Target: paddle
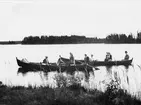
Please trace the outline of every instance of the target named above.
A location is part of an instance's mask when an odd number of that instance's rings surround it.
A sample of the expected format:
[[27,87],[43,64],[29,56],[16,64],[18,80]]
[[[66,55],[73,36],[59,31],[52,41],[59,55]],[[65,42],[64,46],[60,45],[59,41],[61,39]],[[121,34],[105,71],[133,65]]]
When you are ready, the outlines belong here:
[[[43,66],[41,62],[39,63],[40,69],[41,71],[42,69],[45,73],[47,71]],[[51,71],[50,67],[50,63],[45,65],[49,66],[49,70]]]
[[[117,67],[117,61],[114,57],[114,61],[113,61]],[[112,61],[112,60],[111,59],[111,61]]]
[[[67,65],[69,64],[67,63],[61,59],[62,57],[60,58],[63,63]],[[76,66],[74,63],[74,66],[77,72],[78,71],[79,71]],[[63,59],[64,59],[65,58],[63,58]]]
[[[92,66],[88,64],[86,65],[88,66],[95,69],[96,70],[101,70],[99,68]],[[83,64],[84,64],[84,63],[78,60],[77,61],[79,62]]]
[[[93,72],[93,75],[95,75],[95,73],[94,72],[95,70],[101,70],[99,68],[97,68],[88,64],[85,64],[88,65],[86,66],[85,70],[88,76],[89,74],[87,69],[87,66],[91,67],[94,70]],[[78,62],[80,62],[81,64],[84,64],[84,63],[78,60]],[[96,69],[94,70],[94,69]],[[94,68],[94,69],[93,68]]]

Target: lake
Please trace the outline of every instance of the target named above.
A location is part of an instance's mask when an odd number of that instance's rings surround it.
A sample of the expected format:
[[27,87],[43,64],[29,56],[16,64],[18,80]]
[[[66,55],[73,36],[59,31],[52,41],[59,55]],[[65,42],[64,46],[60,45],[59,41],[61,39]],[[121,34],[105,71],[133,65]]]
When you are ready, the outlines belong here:
[[[126,90],[130,93],[132,94],[136,94],[140,92],[141,90],[141,55],[140,57],[141,51],[141,45],[139,44],[66,44],[62,45],[0,45],[0,62],[1,66],[0,73],[0,81],[7,85],[20,85],[25,86],[32,85],[36,85],[38,86],[48,84],[48,85],[53,87],[55,83],[54,82],[53,78],[54,72],[50,72],[48,75],[48,79],[43,76],[45,75],[41,72],[29,72],[25,74],[19,73],[18,72],[18,68],[19,68],[16,61],[16,56],[20,59],[25,58],[29,61],[36,62],[42,62],[45,56],[48,56],[50,62],[56,62],[58,59],[60,54],[63,57],[69,58],[69,53],[72,52],[76,60],[77,59],[83,59],[85,54],[89,55],[89,57],[92,53],[94,55],[94,59],[99,60],[104,60],[105,58],[106,52],[110,52],[113,56],[113,60],[119,60],[123,59],[125,54],[126,53],[123,52],[128,51],[130,58],[133,58],[133,62],[132,65],[127,68],[123,66],[114,66],[110,68],[104,67],[105,66],[97,67],[101,70],[94,71],[94,76],[91,72],[90,75],[89,80],[88,82],[82,81],[82,85],[86,87],[87,88],[92,88],[90,89],[96,88],[102,91],[104,91],[105,87],[105,84],[109,82],[111,79],[115,78],[119,78],[120,82],[120,86],[121,88]],[[79,75],[83,75],[81,72]]]

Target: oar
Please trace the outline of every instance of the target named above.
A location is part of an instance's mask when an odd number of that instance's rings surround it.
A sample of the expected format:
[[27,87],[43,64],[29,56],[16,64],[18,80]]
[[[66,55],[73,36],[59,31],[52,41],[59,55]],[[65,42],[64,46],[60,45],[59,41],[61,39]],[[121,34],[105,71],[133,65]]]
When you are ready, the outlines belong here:
[[[88,77],[89,74],[87,68],[87,66],[91,67],[93,70],[96,69],[94,70],[99,70],[99,68],[97,68],[88,64],[86,64],[85,70]],[[80,62],[81,64],[85,64],[84,63],[78,60],[78,62]],[[93,71],[93,75],[95,75],[94,71]],[[93,68],[94,68],[95,69],[93,69]]]
[[[88,66],[95,69],[96,70],[101,70],[99,68],[92,66],[88,64],[86,65]],[[77,61],[79,62],[83,64],[84,64],[84,63],[78,60]]]
[[[114,57],[114,61],[113,61],[116,66],[117,66],[117,61]],[[111,59],[111,61],[112,61],[112,60]]]
[[[44,71],[45,72],[46,72],[46,68],[45,70],[43,66],[42,68],[42,63],[39,63],[40,69]],[[50,64],[45,65],[48,66],[49,66],[49,70],[51,71],[50,66]]]
[[[77,72],[78,71],[79,71],[76,66],[76,64],[74,64],[74,66]],[[62,60],[63,63],[68,64],[66,62]]]
[[137,65],[141,70],[141,66],[137,64]]

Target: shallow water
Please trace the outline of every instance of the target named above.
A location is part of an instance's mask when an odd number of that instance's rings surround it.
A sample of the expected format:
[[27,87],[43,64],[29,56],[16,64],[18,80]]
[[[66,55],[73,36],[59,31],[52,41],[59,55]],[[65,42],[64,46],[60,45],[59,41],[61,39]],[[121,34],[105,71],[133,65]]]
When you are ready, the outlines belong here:
[[91,89],[97,88],[98,89],[104,91],[105,89],[105,84],[110,83],[108,82],[112,79],[118,79],[120,82],[120,88],[127,90],[129,93],[134,94],[138,93],[141,89],[141,58],[140,54],[141,54],[140,44],[70,44],[66,45],[0,45],[0,59],[1,68],[0,71],[0,82],[1,80],[4,84],[11,85],[21,85],[28,86],[29,84],[34,85],[45,85],[47,84],[52,87],[55,87],[56,81],[54,80],[54,76],[58,74],[55,72],[48,73],[48,78],[46,78],[42,72],[29,72],[25,74],[19,73],[17,72],[19,67],[18,66],[16,60],[16,56],[20,59],[25,58],[29,61],[38,62],[42,62],[42,61],[46,55],[49,57],[49,61],[52,62],[56,62],[60,54],[63,57],[69,57],[69,53],[71,52],[73,53],[75,58],[78,59],[83,59],[85,53],[89,55],[93,54],[95,59],[98,60],[104,60],[106,52],[111,52],[112,56],[113,56],[113,60],[120,60],[124,58],[124,51],[127,50],[130,56],[130,58],[134,58],[132,65],[127,68],[123,66],[114,66],[109,68],[105,67],[97,67],[101,70],[94,71],[94,76],[92,72],[89,75],[89,79],[86,83],[85,79],[85,75],[82,73],[75,73],[75,75],[77,75],[81,76],[81,84],[85,87]]

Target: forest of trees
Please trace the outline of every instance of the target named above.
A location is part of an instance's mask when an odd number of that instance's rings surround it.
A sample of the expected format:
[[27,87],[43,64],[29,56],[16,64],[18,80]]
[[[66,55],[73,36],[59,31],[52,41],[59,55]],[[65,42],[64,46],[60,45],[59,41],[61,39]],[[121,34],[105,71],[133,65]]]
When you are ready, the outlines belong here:
[[134,37],[132,33],[128,35],[124,34],[111,34],[109,35],[105,38],[99,38],[95,37],[91,38],[83,36],[73,35],[69,36],[65,35],[67,36],[40,36],[42,37],[36,36],[32,36],[26,37],[22,40],[21,44],[77,44],[81,43],[79,44],[84,43],[141,43],[141,32],[137,32],[136,38],[135,35]]
[[33,36],[23,37],[25,38],[21,41],[0,41],[0,44],[74,44],[89,43],[111,43],[109,44],[114,43],[114,44],[131,43],[141,43],[141,32],[137,32],[137,35],[133,35],[131,32],[129,35],[123,34],[111,34],[109,35],[105,38],[89,37],[76,35],[66,36],[68,35],[62,36],[54,36],[52,35],[48,36],[46,35],[38,37],[40,36]]
[[102,39],[97,39],[97,37],[93,38],[87,38],[84,36],[80,36],[72,35],[70,36],[44,36],[38,37],[40,36],[36,36],[32,37],[34,36],[25,37],[22,42],[22,44],[70,44],[85,43],[98,43],[102,42]]
[[128,35],[124,34],[112,34],[107,36],[105,40],[105,43],[141,43],[141,32],[137,32],[136,38],[135,35],[134,37],[132,33]]

